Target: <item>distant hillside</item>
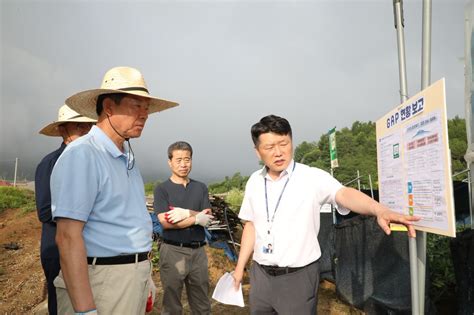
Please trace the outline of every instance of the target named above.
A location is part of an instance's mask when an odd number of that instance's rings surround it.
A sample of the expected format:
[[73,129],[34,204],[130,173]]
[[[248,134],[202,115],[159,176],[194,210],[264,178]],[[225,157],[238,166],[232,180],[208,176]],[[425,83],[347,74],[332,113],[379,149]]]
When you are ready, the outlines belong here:
[[[344,184],[356,177],[357,169],[362,177],[362,185],[368,186],[368,174],[371,174],[374,187],[378,187],[377,180],[377,164],[376,137],[375,122],[363,122],[355,121],[351,128],[344,128],[336,132],[336,138],[339,167],[335,169],[334,176]],[[298,145],[295,150],[295,161],[326,170],[330,170],[329,143],[328,134],[323,134],[318,141],[310,142],[304,142]],[[452,168],[453,174],[468,168],[464,158],[467,148],[467,140],[465,120],[458,117],[448,120],[448,132],[452,161]],[[459,180],[462,178],[454,178]]]

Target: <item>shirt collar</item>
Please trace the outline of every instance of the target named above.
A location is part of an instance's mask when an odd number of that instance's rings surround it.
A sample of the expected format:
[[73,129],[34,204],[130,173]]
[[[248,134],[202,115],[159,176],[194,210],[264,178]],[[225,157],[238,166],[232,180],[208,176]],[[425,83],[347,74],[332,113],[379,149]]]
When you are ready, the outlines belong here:
[[112,157],[116,158],[120,156],[125,156],[126,158],[128,151],[128,149],[125,145],[124,148],[125,152],[121,152],[113,141],[105,134],[103,130],[98,127],[94,125],[89,132],[99,143],[103,145],[107,152],[108,151],[112,156]]
[[[291,176],[294,170],[294,167],[296,162],[292,159],[287,168],[283,171],[281,173],[278,179],[276,180],[278,180],[287,175],[290,176]],[[268,174],[268,171],[267,166],[263,166],[263,167],[260,174],[263,176],[261,177],[267,178],[273,180]]]

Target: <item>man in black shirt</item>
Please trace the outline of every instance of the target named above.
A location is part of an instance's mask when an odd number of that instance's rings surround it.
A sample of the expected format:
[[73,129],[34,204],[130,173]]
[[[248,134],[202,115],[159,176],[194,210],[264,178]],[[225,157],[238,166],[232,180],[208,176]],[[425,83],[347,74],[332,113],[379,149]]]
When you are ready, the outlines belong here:
[[163,301],[162,314],[182,314],[181,296],[183,285],[185,286],[192,314],[210,314],[210,303],[208,297],[209,284],[208,277],[208,266],[206,253],[204,249],[205,241],[205,233],[204,229],[210,222],[212,218],[208,193],[206,185],[188,177],[192,167],[192,148],[188,143],[180,141],[170,145],[168,149],[168,163],[172,173],[170,178],[156,187],[154,193],[154,208],[163,227],[163,243],[160,250],[160,273],[163,290]]
[[58,115],[58,120],[45,126],[39,133],[48,136],[62,137],[63,139],[60,148],[50,153],[44,157],[37,167],[35,175],[35,186],[36,202],[38,217],[42,224],[41,248],[40,251],[41,263],[46,277],[48,292],[48,308],[49,314],[57,314],[57,306],[55,286],[53,282],[60,270],[59,255],[58,249],[55,241],[56,229],[56,223],[52,221],[51,206],[50,179],[51,173],[56,162],[59,157],[69,143],[86,134],[96,120],[85,117],[70,109],[67,105],[63,105],[59,110]]

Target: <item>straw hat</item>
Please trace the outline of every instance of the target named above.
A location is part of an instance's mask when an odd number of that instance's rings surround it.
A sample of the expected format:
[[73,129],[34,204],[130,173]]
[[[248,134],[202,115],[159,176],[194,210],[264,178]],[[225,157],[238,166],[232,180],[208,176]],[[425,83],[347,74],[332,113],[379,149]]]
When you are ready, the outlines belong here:
[[79,114],[66,105],[60,107],[58,114],[58,120],[49,124],[40,130],[39,133],[44,135],[51,136],[61,136],[58,127],[60,125],[67,122],[79,122],[96,123],[96,120],[84,116]]
[[150,100],[149,113],[159,112],[179,105],[178,103],[173,102],[157,98],[150,95],[143,77],[139,71],[130,67],[116,67],[109,70],[105,75],[100,88],[80,92],[70,97],[66,100],[66,104],[78,112],[88,117],[97,119],[96,104],[98,96],[103,94],[118,93],[122,93],[140,96],[148,98]]

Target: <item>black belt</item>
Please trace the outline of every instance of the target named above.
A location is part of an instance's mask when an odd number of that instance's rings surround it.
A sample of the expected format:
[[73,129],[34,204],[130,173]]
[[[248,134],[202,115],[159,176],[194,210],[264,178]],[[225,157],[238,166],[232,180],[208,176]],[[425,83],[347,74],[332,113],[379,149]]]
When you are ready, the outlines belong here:
[[149,252],[144,252],[135,254],[127,255],[123,255],[108,257],[87,257],[87,261],[89,265],[93,264],[94,263],[94,259],[96,259],[95,264],[96,265],[110,265],[129,264],[142,261],[147,260],[149,256]]
[[204,241],[198,241],[187,243],[176,242],[174,241],[164,239],[163,242],[167,244],[182,247],[192,248],[194,249],[199,248],[205,245],[207,243]]
[[268,275],[273,276],[279,276],[292,273],[298,271],[311,265],[317,262],[317,260],[305,266],[299,267],[282,267],[274,266],[262,265],[257,263]]

